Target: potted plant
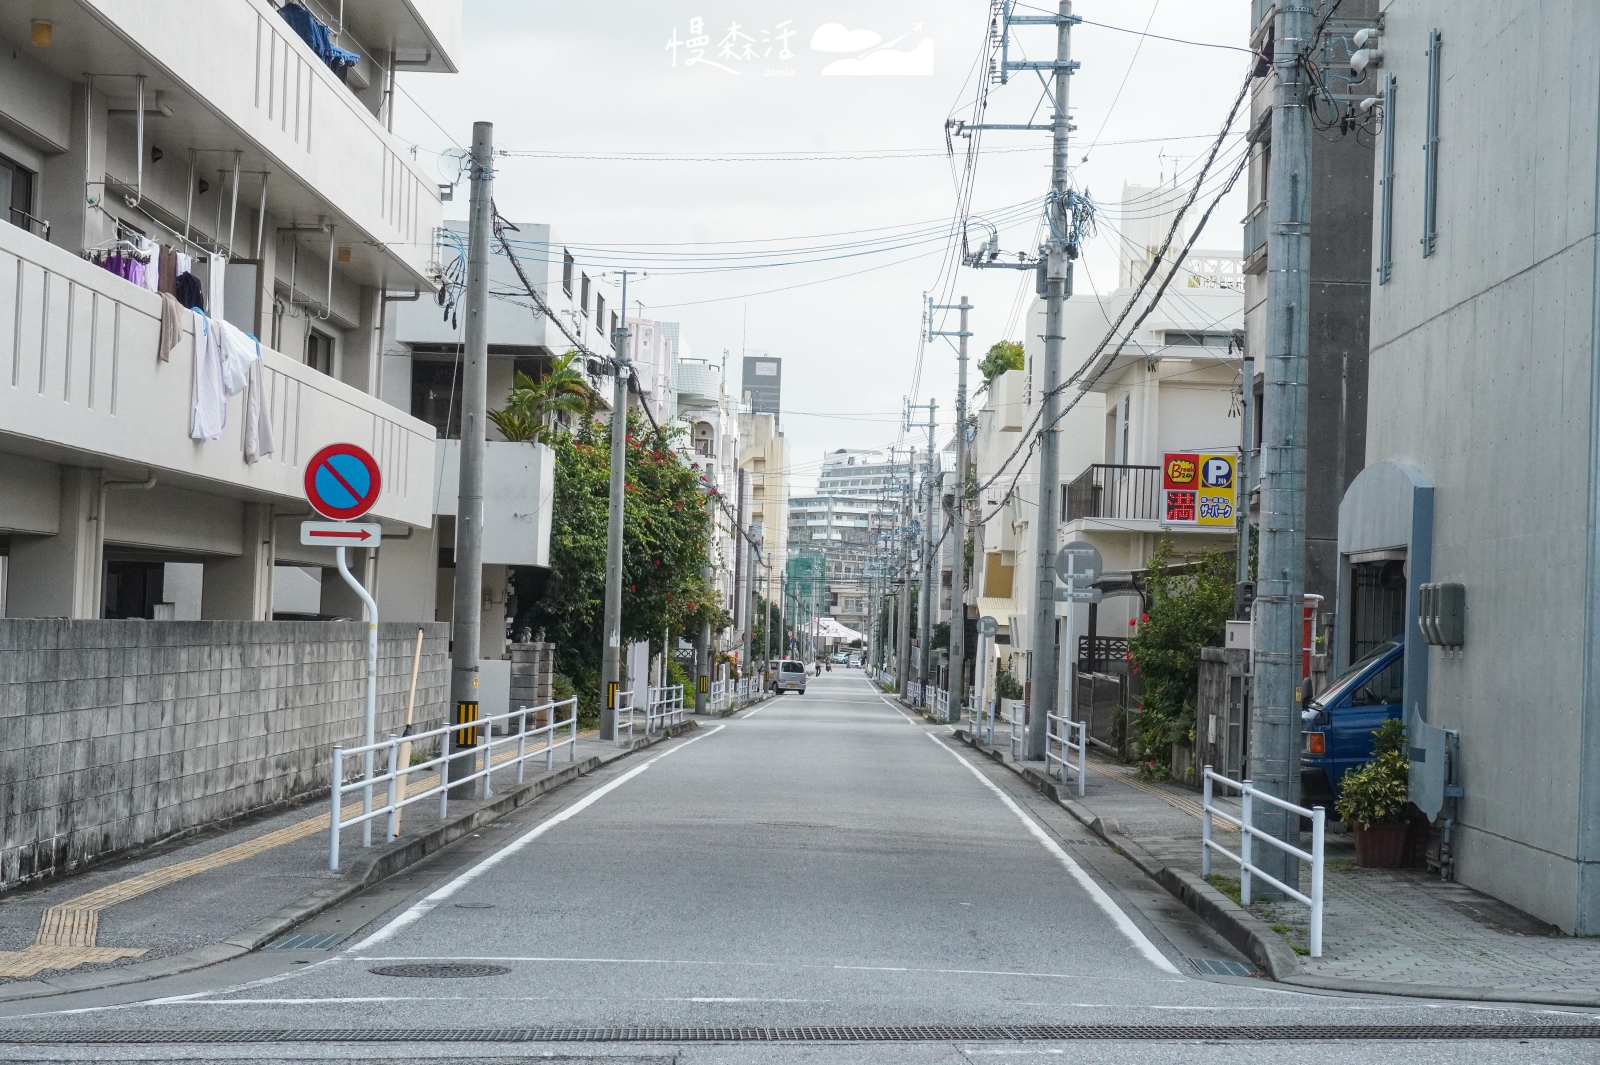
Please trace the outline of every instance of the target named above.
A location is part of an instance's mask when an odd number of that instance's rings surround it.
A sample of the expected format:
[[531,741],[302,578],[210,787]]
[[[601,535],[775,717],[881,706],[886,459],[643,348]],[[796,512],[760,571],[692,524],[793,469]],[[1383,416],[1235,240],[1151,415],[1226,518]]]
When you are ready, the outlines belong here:
[[1339,817],[1352,827],[1358,862],[1362,867],[1395,868],[1403,862],[1409,825],[1404,814],[1409,794],[1409,762],[1405,749],[1405,731],[1401,720],[1390,719],[1373,732],[1375,756],[1372,761],[1347,771],[1341,781],[1341,796],[1335,806]]

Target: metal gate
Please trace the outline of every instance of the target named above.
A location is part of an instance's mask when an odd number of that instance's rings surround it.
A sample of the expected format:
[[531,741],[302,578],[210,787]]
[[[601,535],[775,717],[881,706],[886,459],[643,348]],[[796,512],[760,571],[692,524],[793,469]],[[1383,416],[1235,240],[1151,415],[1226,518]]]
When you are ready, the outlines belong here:
[[1406,619],[1405,615],[1407,578],[1405,559],[1386,559],[1355,563],[1351,567],[1351,590],[1350,662],[1339,663],[1335,673],[1405,631]]

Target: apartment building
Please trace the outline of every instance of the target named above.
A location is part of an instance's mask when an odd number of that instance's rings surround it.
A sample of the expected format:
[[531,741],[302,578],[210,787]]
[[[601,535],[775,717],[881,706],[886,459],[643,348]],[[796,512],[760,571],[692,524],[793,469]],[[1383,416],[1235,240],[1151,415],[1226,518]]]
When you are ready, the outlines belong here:
[[[686,341],[680,339],[675,325],[667,333],[675,346],[674,393],[676,424],[684,430],[682,445],[692,463],[701,470],[704,485],[718,496],[713,510],[712,563],[712,588],[730,617],[735,615],[742,585],[746,547],[738,533],[741,522],[740,439],[740,416],[724,382],[725,365],[693,357]],[[737,626],[713,635],[715,654],[730,653],[739,644]]]
[[[434,232],[442,216],[438,180],[389,132],[395,71],[453,72],[460,49],[460,3],[354,4],[320,12],[339,48],[319,54],[301,35],[311,10],[256,0],[131,5],[115,0],[61,0],[48,4],[8,4],[0,12],[0,171],[8,195],[0,242],[0,519],[6,616],[271,619],[278,573],[317,593],[316,614],[359,617],[359,605],[338,580],[327,581],[332,552],[298,545],[304,463],[323,444],[350,440],[371,449],[383,470],[383,490],[371,515],[400,539],[379,553],[357,551],[357,571],[391,604],[426,566],[420,556],[432,523],[435,428],[381,398],[384,306],[393,295],[430,297],[435,285]],[[194,325],[221,321],[254,338],[238,361],[252,364],[242,387],[196,384]],[[208,311],[204,320],[182,310],[163,328],[163,292],[171,287]]]
[[790,559],[812,559],[795,571],[817,586],[814,593],[807,584],[805,608],[836,619],[841,624],[859,632],[870,632],[873,604],[873,566],[881,552],[882,541],[901,517],[900,488],[908,474],[909,453],[887,449],[867,450],[839,449],[824,455],[816,493],[789,500],[788,543]]

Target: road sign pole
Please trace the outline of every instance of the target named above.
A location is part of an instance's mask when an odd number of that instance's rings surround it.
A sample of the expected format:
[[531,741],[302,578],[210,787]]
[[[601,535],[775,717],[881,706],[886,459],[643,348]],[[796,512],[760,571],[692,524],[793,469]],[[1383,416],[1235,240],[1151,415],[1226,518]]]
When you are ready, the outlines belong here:
[[[336,563],[341,577],[364,603],[367,615],[367,673],[364,744],[369,748],[364,754],[363,763],[366,784],[363,790],[363,814],[370,814],[372,809],[374,766],[374,752],[371,747],[375,742],[378,630],[378,615],[376,603],[371,595],[352,574],[347,565],[346,548],[341,545],[336,548]],[[371,846],[371,818],[363,821],[362,833],[363,847]]]
[[[492,208],[492,123],[475,122],[472,138],[470,216],[466,289],[461,426],[452,629],[451,698],[456,724],[468,725],[479,718],[479,666],[482,614],[482,536],[487,370],[487,313],[490,227]],[[474,772],[476,758],[473,752],[447,762],[446,780],[458,780]],[[477,728],[463,728],[450,733],[454,750],[477,747]],[[450,789],[450,798],[473,799],[470,783]]]

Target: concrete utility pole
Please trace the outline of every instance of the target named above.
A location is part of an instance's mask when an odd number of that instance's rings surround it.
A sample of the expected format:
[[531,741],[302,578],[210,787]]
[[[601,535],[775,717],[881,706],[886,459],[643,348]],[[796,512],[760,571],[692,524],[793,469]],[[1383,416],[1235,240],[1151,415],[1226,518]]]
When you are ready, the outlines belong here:
[[[922,572],[918,614],[918,679],[926,699],[931,672],[932,630],[937,615],[934,604],[936,561],[934,548],[935,544],[937,493],[935,464],[937,459],[935,438],[937,401],[931,400],[925,404],[907,404],[906,428],[927,428],[928,444],[924,475],[924,512],[922,526]],[[910,423],[910,411],[927,409],[927,422]]]
[[[479,665],[482,619],[482,525],[484,509],[483,480],[487,382],[487,312],[493,181],[493,124],[476,121],[473,128],[470,181],[470,220],[465,305],[462,406],[452,621],[451,699],[456,724],[470,725],[479,719]],[[469,776],[476,768],[477,727],[451,732],[451,750],[469,752],[447,763],[449,781]],[[450,788],[450,798],[471,798],[474,789],[470,783]]]
[[[1247,354],[1242,357],[1241,370],[1242,381],[1240,457],[1236,472],[1235,498],[1238,511],[1238,532],[1236,570],[1236,590],[1249,581],[1249,559],[1251,532],[1249,519],[1250,449],[1253,427],[1253,393],[1254,359]],[[1236,619],[1243,620],[1242,611],[1236,610]],[[1236,605],[1240,602],[1236,591]]]
[[[1300,57],[1311,49],[1314,24],[1310,0],[1283,0],[1276,13],[1274,70],[1277,83],[1272,115],[1272,149],[1268,179],[1269,220],[1266,352],[1263,402],[1261,523],[1254,635],[1254,701],[1249,772],[1255,786],[1283,799],[1298,803],[1301,732],[1299,693],[1301,675],[1309,327],[1309,196],[1311,180],[1311,119],[1308,109],[1308,77]],[[1254,823],[1261,831],[1298,845],[1299,819],[1265,802],[1254,806]],[[1272,876],[1293,886],[1298,875],[1297,860],[1272,847],[1257,847],[1256,863]]]
[[[760,565],[759,552],[763,541],[762,524],[752,520],[745,531],[749,539],[745,588],[745,627],[743,633],[743,654],[742,665],[747,678],[754,675],[754,644],[753,637],[755,621],[756,580]],[[748,492],[748,479],[745,483]]]
[[972,307],[964,294],[958,305],[930,305],[930,337],[951,335],[932,329],[932,310],[955,309],[960,311],[960,326],[955,335],[959,338],[958,385],[956,404],[956,503],[953,513],[956,543],[952,577],[952,617],[950,635],[950,679],[951,715],[959,721],[965,701],[965,562],[967,529],[966,484],[967,453],[966,426],[968,343],[970,336],[968,315]]
[[908,454],[908,463],[905,481],[901,484],[902,510],[898,565],[898,604],[896,681],[898,692],[904,694],[910,679],[910,612],[912,564],[911,533],[912,520],[911,481],[915,460],[913,447]]
[[[745,588],[746,570],[749,551],[746,540],[748,514],[746,507],[746,485],[747,471],[738,468],[734,471],[735,511],[734,549],[735,553],[733,602],[732,607],[734,638],[742,656],[745,652],[744,634],[747,621],[745,610]],[[747,660],[741,659],[739,664],[741,669],[747,668]]]
[[1060,0],[1058,16],[1040,17],[1054,22],[1057,30],[1057,55],[1052,67],[1054,74],[1052,188],[1050,237],[1046,248],[1047,314],[1042,373],[1038,509],[1036,513],[1036,578],[1028,716],[1028,759],[1045,759],[1048,716],[1056,712],[1059,658],[1056,635],[1055,596],[1059,485],[1059,438],[1061,355],[1064,304],[1071,291],[1071,264],[1068,239],[1070,220],[1067,207],[1070,189],[1067,154],[1070,126],[1068,106],[1070,75],[1075,66],[1070,59],[1071,27],[1076,20],[1069,0]]
[[621,683],[621,604],[623,573],[623,535],[624,523],[629,361],[627,351],[626,302],[627,271],[622,271],[622,291],[621,324],[612,337],[614,386],[611,428],[611,456],[603,646],[602,669],[603,698],[601,716],[601,738],[608,741],[615,740],[617,699]]

